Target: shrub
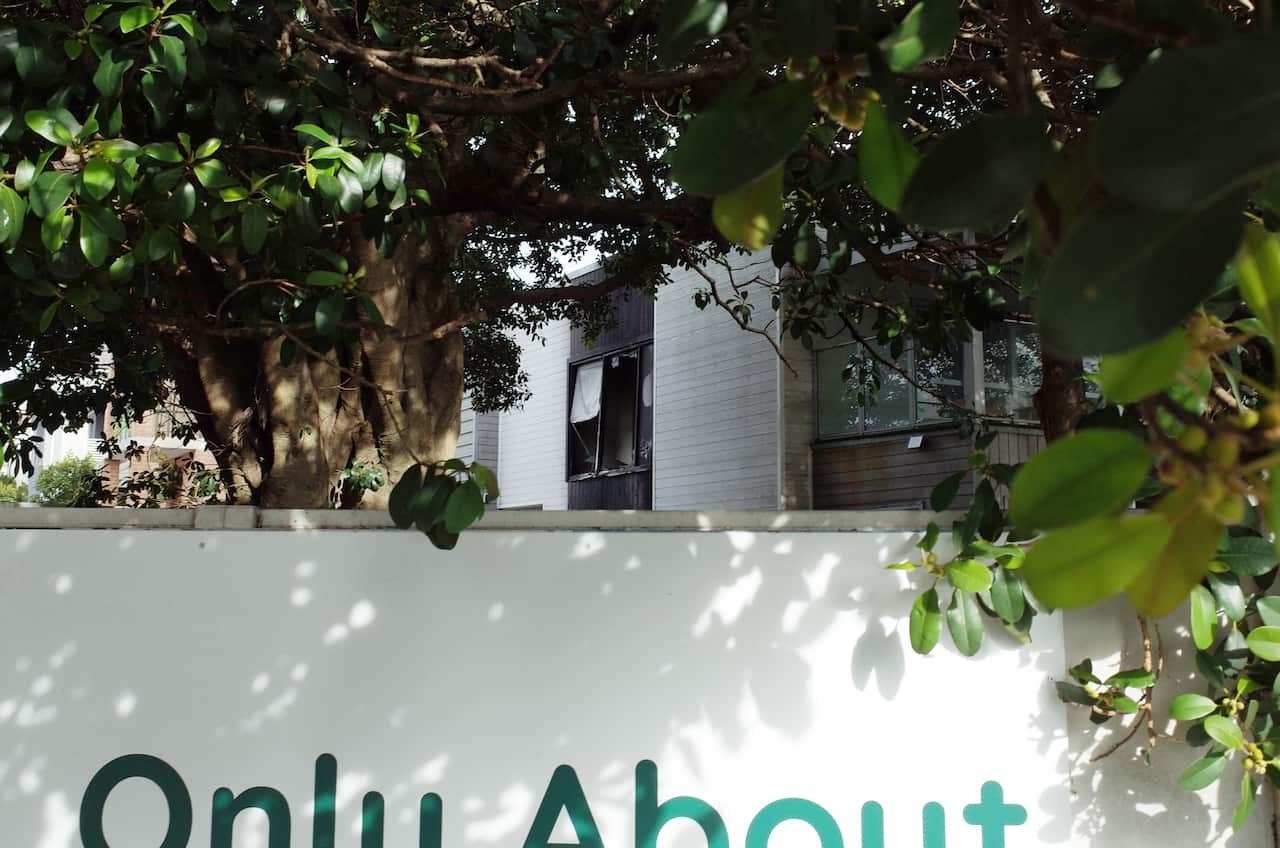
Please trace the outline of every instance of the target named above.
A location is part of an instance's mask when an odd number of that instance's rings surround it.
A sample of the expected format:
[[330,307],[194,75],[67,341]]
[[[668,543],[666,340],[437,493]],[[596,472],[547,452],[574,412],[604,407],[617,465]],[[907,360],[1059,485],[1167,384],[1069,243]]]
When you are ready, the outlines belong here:
[[107,499],[103,478],[92,456],[78,457],[71,456],[50,465],[41,471],[37,481],[35,499],[39,503],[52,506],[92,507]]

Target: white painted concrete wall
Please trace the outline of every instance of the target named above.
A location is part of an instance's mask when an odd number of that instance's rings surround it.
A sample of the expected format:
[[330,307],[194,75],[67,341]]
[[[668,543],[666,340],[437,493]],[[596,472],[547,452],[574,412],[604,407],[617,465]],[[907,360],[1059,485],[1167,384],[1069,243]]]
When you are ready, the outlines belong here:
[[[506,529],[468,532],[454,553],[437,552],[415,532],[0,529],[0,580],[7,608],[0,620],[0,802],[6,846],[78,848],[80,799],[91,776],[112,758],[137,752],[160,757],[180,774],[195,810],[190,848],[210,845],[210,799],[216,788],[275,787],[292,811],[292,847],[311,844],[313,763],[322,752],[338,758],[338,846],[358,845],[361,797],[374,790],[386,797],[386,846],[416,846],[419,796],[432,791],[443,797],[445,847],[482,848],[522,844],[554,768],[574,767],[607,848],[633,847],[634,766],[646,758],[658,763],[660,801],[682,794],[705,799],[725,818],[731,848],[744,848],[747,826],[763,805],[783,796],[810,799],[831,813],[849,848],[859,848],[860,807],[869,800],[884,805],[886,845],[919,846],[923,803],[943,805],[947,846],[974,848],[981,834],[961,815],[985,781],[999,781],[1007,802],[1025,807],[1028,822],[1006,829],[1008,848],[1043,846],[1264,848],[1271,808],[1264,799],[1245,833],[1225,835],[1235,787],[1190,794],[1175,788],[1176,773],[1194,754],[1173,743],[1158,751],[1156,769],[1135,768],[1129,752],[1086,766],[1089,752],[1109,742],[1055,699],[1051,682],[1071,661],[1125,644],[1133,616],[1120,606],[1082,616],[1040,618],[1031,647],[991,639],[974,661],[941,646],[930,658],[909,649],[905,616],[919,586],[882,566],[910,551],[915,532],[672,531],[672,527],[723,526],[723,515],[657,515],[664,532]],[[110,848],[156,848],[166,821],[160,794],[144,780],[130,780],[112,791],[103,821]],[[771,848],[821,848],[811,828],[794,821],[778,827]],[[266,846],[265,817],[249,812],[237,819],[234,848]],[[664,829],[659,848],[704,848],[707,840],[687,821]],[[91,516],[85,511],[0,508],[0,528],[38,514]],[[554,841],[576,842],[563,820]],[[759,514],[741,527],[763,527]]]
[[540,506],[545,509],[566,509],[568,492],[566,480],[567,370],[571,333],[568,322],[560,321],[547,325],[540,338],[520,337],[523,365],[529,376],[530,399],[520,408],[502,413],[499,418],[498,441],[498,470],[501,493],[500,505],[504,508]]
[[[766,339],[741,329],[725,311],[712,304],[700,312],[692,302],[693,293],[708,286],[697,272],[675,268],[672,282],[659,290],[655,308],[655,438],[654,505],[656,509],[775,509],[779,508],[778,358]],[[758,276],[771,284],[775,270],[766,251],[749,256],[730,257],[733,278],[744,283]],[[765,285],[755,285],[751,300],[757,309],[755,325],[762,326],[775,317]],[[728,294],[730,272],[714,265],[704,270],[715,276],[722,297]]]

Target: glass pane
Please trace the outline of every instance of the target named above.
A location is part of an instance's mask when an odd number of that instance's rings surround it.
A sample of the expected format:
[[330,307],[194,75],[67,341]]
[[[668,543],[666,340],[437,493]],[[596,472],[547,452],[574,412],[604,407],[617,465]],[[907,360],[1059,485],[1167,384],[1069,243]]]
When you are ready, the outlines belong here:
[[[954,419],[953,410],[949,405],[944,403],[935,395],[922,392],[917,392],[917,421],[922,422],[929,422]],[[958,384],[948,384],[934,388],[945,398],[958,404],[963,404],[963,386]]]
[[823,436],[857,432],[859,406],[856,385],[847,385],[841,376],[849,361],[850,356],[858,351],[853,345],[817,351],[818,431]]
[[1008,325],[1002,323],[989,326],[983,334],[983,359],[984,381],[988,386],[1007,386],[1010,379],[1010,358]]
[[604,373],[603,404],[604,431],[601,438],[601,469],[625,468],[636,464],[636,448],[637,400],[639,393],[639,357],[633,353],[608,357]]
[[877,368],[880,376],[880,387],[878,392],[868,392],[868,403],[864,411],[864,423],[866,431],[904,427],[911,424],[910,409],[911,392],[912,388],[903,376],[894,370],[875,363],[871,367]]
[[640,348],[640,406],[638,414],[638,439],[639,443],[637,460],[639,464],[650,464],[652,460],[653,436],[653,349],[651,344]]
[[570,474],[575,475],[595,472],[597,441],[597,435],[599,418],[595,417],[582,422],[569,424],[570,458]]

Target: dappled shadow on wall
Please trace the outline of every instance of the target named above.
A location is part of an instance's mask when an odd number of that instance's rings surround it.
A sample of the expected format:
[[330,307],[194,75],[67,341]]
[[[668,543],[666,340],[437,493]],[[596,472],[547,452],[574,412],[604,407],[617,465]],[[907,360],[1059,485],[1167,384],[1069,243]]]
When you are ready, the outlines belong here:
[[[386,797],[386,846],[416,846],[420,795],[436,791],[444,797],[444,845],[520,846],[557,765],[574,767],[608,848],[631,845],[636,763],[652,759],[659,768],[659,798],[696,793],[723,815],[736,848],[755,812],[779,797],[809,798],[833,813],[850,845],[857,845],[862,803],[883,803],[889,843],[920,843],[922,804],[940,801],[953,838],[977,838],[960,814],[986,779],[999,780],[1030,809],[1039,844],[1066,844],[1063,726],[1046,682],[1063,660],[1054,638],[1029,649],[990,645],[976,664],[944,649],[919,659],[906,647],[907,579],[879,568],[909,550],[911,534],[473,532],[451,553],[438,552],[416,534],[383,532],[2,531],[6,552],[0,573],[0,819],[19,844],[36,848],[79,847],[78,808],[87,782],[101,766],[121,754],[151,753],[171,765],[185,781],[195,811],[191,846],[209,845],[211,799],[217,787],[275,786],[289,802],[295,845],[310,844],[315,759],[323,752],[337,757],[338,847],[359,845],[362,800],[372,790]],[[159,846],[166,826],[159,791],[133,779],[113,791],[103,824],[112,848]],[[235,848],[267,846],[267,818],[254,810],[236,820]],[[677,820],[663,831],[660,848],[707,844],[697,823]],[[818,847],[815,832],[787,822],[772,844]],[[563,820],[554,834],[562,843],[578,841]],[[1005,740],[1008,757],[990,749],[991,733]],[[998,709],[984,693],[1006,690]]]

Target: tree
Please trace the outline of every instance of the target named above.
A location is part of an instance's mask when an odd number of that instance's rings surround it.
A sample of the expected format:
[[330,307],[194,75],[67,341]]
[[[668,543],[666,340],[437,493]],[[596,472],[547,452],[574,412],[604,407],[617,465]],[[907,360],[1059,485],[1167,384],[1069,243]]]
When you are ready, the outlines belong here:
[[96,506],[106,501],[107,497],[99,468],[91,456],[80,457],[69,456],[42,469],[36,483],[35,502],[49,506],[88,507]]
[[11,475],[0,474],[0,503],[17,503],[24,502],[28,497],[28,493],[25,485],[20,485]]
[[[945,622],[960,650],[976,652],[984,613],[1025,637],[1036,605],[1084,605],[1123,590],[1142,614],[1162,615],[1190,595],[1198,605],[1198,647],[1220,605],[1234,625],[1202,650],[1223,685],[1202,732],[1246,756],[1246,772],[1276,778],[1275,629],[1259,607],[1274,568],[1235,556],[1239,538],[1255,549],[1280,522],[1272,468],[1280,463],[1280,408],[1272,344],[1280,330],[1280,112],[1280,49],[1270,0],[1106,3],[1095,0],[790,0],[604,0],[574,4],[423,2],[48,2],[11,6],[0,32],[0,242],[4,247],[1,367],[20,371],[1,396],[0,421],[21,457],[32,450],[31,423],[76,421],[108,402],[125,417],[156,407],[171,386],[216,454],[229,498],[270,506],[322,506],[339,483],[346,503],[382,504],[447,548],[496,491],[487,472],[450,461],[464,382],[481,410],[520,399],[517,352],[502,331],[567,316],[598,326],[600,296],[622,286],[653,291],[666,265],[718,262],[733,245],[771,250],[788,272],[773,294],[787,332],[806,343],[835,323],[855,335],[884,369],[911,343],[929,353],[1005,311],[1035,315],[1048,352],[1038,406],[1051,447],[1020,471],[973,456],[982,481],[945,558],[927,534],[919,564],[934,579],[912,616],[913,642],[927,651]],[[609,281],[588,287],[566,285],[556,259],[590,249],[607,257]],[[755,304],[713,286],[699,296],[745,323]],[[1102,404],[1085,401],[1081,361],[1101,354]],[[879,281],[854,290],[840,276],[857,250]],[[1149,683],[1133,674],[1103,693],[1114,706],[1127,684]],[[944,480],[934,504],[944,509],[956,488]],[[1146,515],[1125,514],[1136,497],[1153,506]],[[1218,751],[1199,776],[1223,772]],[[944,615],[936,585],[953,593]]]

